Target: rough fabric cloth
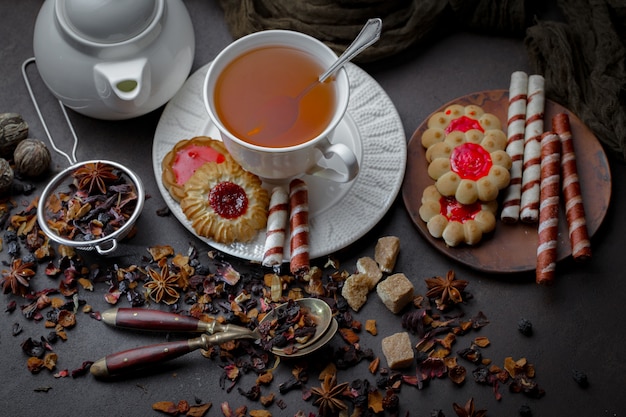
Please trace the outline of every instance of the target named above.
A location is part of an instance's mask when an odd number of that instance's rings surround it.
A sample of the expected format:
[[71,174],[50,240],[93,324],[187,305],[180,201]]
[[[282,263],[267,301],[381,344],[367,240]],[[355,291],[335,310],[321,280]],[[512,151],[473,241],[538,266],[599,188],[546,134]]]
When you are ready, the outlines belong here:
[[324,42],[337,53],[341,53],[352,41],[369,18],[380,17],[383,21],[383,35],[379,41],[365,50],[355,58],[355,62],[370,62],[393,55],[428,38],[433,32],[444,27],[448,30],[455,28],[477,29],[496,33],[522,34],[526,25],[525,0],[321,0],[220,0],[230,32],[236,38],[261,30],[274,29],[294,30],[308,34]]
[[567,23],[550,21],[540,22],[528,29],[525,41],[531,63],[537,73],[543,74],[546,80],[546,95],[555,101],[565,106],[575,114],[592,130],[607,149],[622,161],[626,159],[626,7],[624,0],[559,0],[558,4],[564,15]]
[[376,61],[396,54],[410,47],[454,30],[469,30],[488,34],[524,37],[531,65],[535,73],[544,75],[546,82],[546,96],[571,110],[592,130],[608,151],[621,160],[626,160],[626,5],[624,0],[556,0],[566,21],[530,21],[540,11],[535,1],[528,0],[220,0],[231,34],[236,38],[261,30],[272,29],[289,29],[306,33],[323,41],[339,54],[349,45],[368,18],[379,17],[383,19],[383,32],[380,40],[356,57],[355,62],[362,63]]

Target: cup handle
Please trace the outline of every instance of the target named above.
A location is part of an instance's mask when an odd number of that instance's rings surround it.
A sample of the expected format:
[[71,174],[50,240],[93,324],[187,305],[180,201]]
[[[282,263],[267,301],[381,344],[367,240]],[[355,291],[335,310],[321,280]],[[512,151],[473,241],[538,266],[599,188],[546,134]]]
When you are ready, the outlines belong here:
[[336,155],[343,165],[343,172],[341,172],[329,167],[321,166],[318,164],[314,165],[307,173],[313,175],[326,179],[341,183],[345,183],[354,179],[357,175],[359,171],[359,163],[354,153],[349,147],[342,143],[331,144],[327,142],[329,146],[321,149],[323,156],[327,160]]

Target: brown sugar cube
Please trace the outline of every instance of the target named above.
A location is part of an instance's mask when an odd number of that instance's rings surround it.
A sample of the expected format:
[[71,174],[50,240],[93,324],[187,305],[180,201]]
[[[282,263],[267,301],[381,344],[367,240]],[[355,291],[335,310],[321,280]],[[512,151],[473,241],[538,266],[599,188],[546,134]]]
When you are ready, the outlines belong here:
[[412,284],[405,275],[401,273],[397,273],[388,277],[388,278],[378,284],[377,289],[377,293],[382,301],[389,310],[395,314],[399,313],[406,305],[412,301],[414,292],[414,288]]
[[369,257],[364,257],[359,259],[358,260],[356,266],[359,273],[367,276],[368,288],[370,291],[373,290],[383,276],[382,272],[379,267],[375,260]]
[[414,358],[414,353],[408,332],[399,332],[383,339],[381,343],[382,345],[382,350],[390,369],[399,369],[408,367],[412,365]]
[[400,238],[393,236],[386,236],[379,239],[375,248],[375,254],[374,258],[382,272],[389,273],[393,271],[400,247]]
[[366,302],[369,291],[369,277],[363,274],[355,274],[348,277],[345,281],[342,290],[342,296],[347,300],[348,304],[354,311],[358,311]]

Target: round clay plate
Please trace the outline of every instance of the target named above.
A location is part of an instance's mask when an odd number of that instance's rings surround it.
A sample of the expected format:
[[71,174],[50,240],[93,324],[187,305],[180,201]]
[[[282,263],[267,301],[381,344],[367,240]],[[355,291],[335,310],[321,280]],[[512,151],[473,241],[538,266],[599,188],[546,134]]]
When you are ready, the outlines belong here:
[[[404,202],[410,216],[424,238],[445,255],[480,271],[498,273],[510,273],[536,270],[537,238],[537,224],[527,224],[519,222],[512,224],[505,224],[498,220],[494,232],[484,235],[481,241],[475,246],[462,245],[454,247],[448,247],[443,240],[433,238],[428,231],[425,222],[418,216],[423,190],[434,182],[427,173],[428,164],[425,157],[425,150],[421,143],[421,136],[427,128],[427,118],[413,134],[408,145],[407,166],[402,190]],[[609,206],[611,190],[611,175],[605,152],[595,136],[582,122],[579,118],[557,103],[546,100],[544,122],[544,130],[550,130],[552,117],[559,113],[567,113],[569,117],[577,160],[578,173],[589,235],[593,235],[601,225]],[[475,93],[462,97],[444,105],[433,113],[441,111],[451,104],[459,104],[465,106],[472,104],[479,105],[487,112],[497,116],[505,129],[508,109],[508,90],[494,90]],[[558,261],[571,255],[567,224],[563,208],[563,199],[561,195],[561,209],[559,214]]]

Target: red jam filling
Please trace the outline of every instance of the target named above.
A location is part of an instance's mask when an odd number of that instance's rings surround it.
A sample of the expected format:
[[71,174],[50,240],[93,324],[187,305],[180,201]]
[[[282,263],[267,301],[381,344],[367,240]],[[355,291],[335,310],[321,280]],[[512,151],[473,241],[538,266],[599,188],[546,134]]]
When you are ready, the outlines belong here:
[[454,197],[444,197],[442,196],[439,201],[440,205],[440,213],[450,221],[455,221],[463,223],[467,220],[474,219],[477,214],[482,210],[481,204],[477,202],[467,205],[459,203]]
[[490,155],[485,148],[480,145],[472,143],[465,143],[456,147],[453,151],[450,157],[450,167],[452,171],[459,175],[462,179],[477,180],[488,175],[493,163]]
[[209,203],[213,210],[221,217],[227,219],[235,219],[245,214],[248,206],[248,199],[244,189],[237,184],[226,181],[219,183],[210,190],[209,197]]
[[226,157],[214,149],[208,146],[191,145],[177,152],[172,168],[176,176],[177,185],[183,185],[200,166],[207,162],[215,162],[220,163],[224,161]]
[[474,129],[481,130],[479,131],[484,132],[484,130],[478,121],[478,120],[470,118],[466,116],[462,116],[452,120],[449,125],[445,129],[445,133],[448,134],[453,131],[457,131],[466,132],[469,130]]

